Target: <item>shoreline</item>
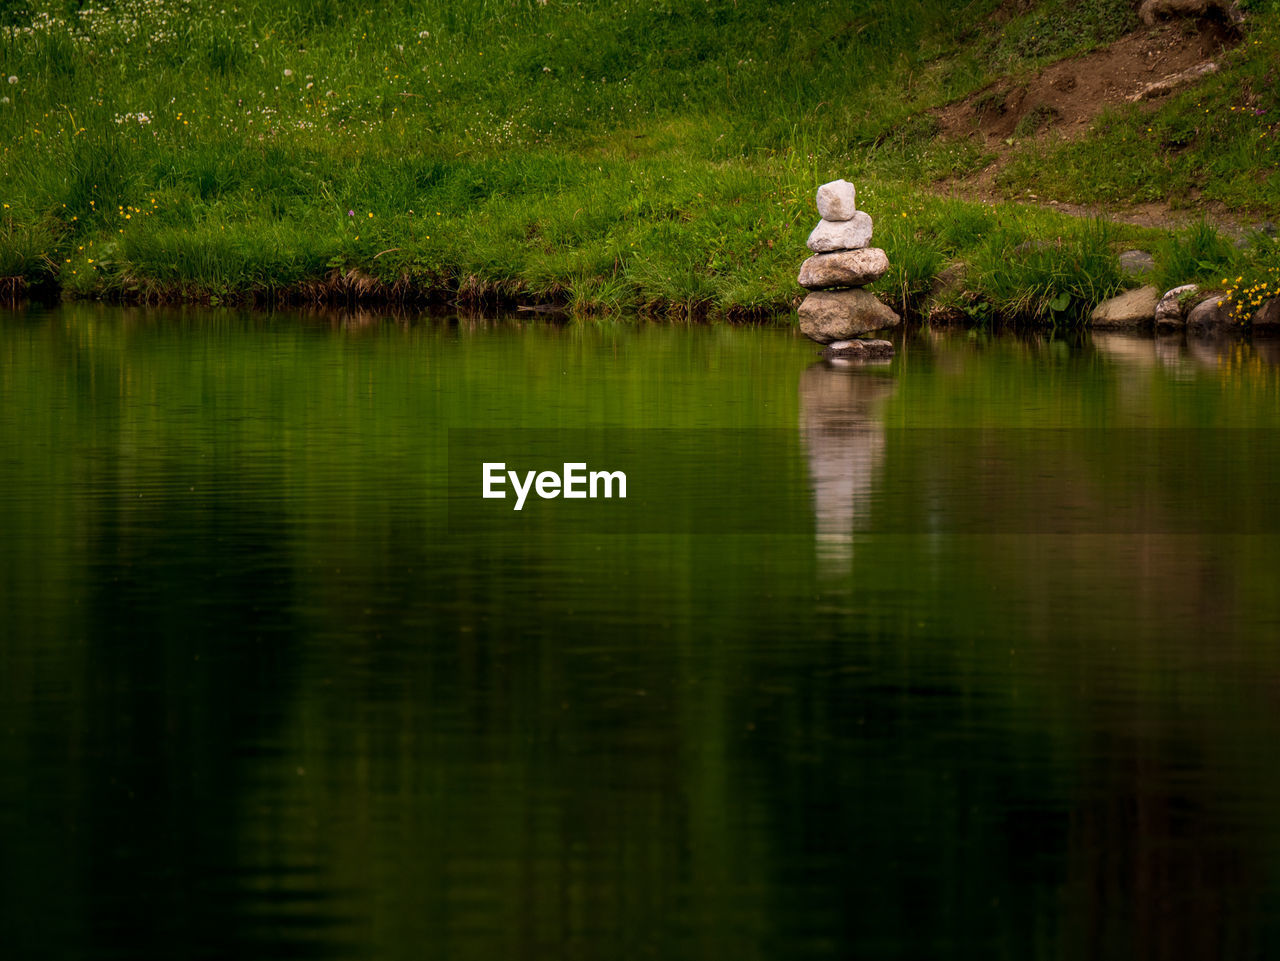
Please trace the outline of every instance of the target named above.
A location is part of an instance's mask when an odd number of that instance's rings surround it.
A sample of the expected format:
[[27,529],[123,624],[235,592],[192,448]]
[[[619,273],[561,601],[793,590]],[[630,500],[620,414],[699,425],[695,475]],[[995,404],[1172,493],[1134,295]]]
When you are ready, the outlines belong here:
[[[250,291],[235,295],[191,297],[145,295],[94,297],[76,296],[53,286],[30,288],[12,282],[21,278],[0,278],[0,310],[20,310],[28,306],[95,305],[125,309],[229,309],[270,314],[278,311],[329,312],[382,310],[394,313],[413,311],[430,316],[444,314],[483,319],[532,319],[538,317],[565,322],[633,321],[706,326],[775,326],[799,333],[796,306],[805,296],[799,292],[791,305],[749,310],[734,307],[726,311],[713,305],[690,306],[679,302],[652,302],[631,307],[596,310],[575,309],[569,302],[528,304],[513,296],[470,290],[460,297],[444,288],[376,285],[329,287],[327,296],[316,296],[317,286],[309,285],[273,291]],[[1200,341],[1259,338],[1270,341],[1280,338],[1280,330],[1274,325],[1255,327],[1250,323],[1234,322],[1199,328],[1180,325],[1160,330],[1153,320],[1118,324],[1092,323],[1087,312],[1073,323],[1035,315],[990,311],[978,316],[947,308],[927,310],[930,302],[905,308],[880,296],[880,300],[901,313],[900,325],[866,337],[885,337],[900,332],[967,330],[1035,334],[1117,334],[1159,339],[1185,337]],[[1206,300],[1221,293],[1205,291]]]

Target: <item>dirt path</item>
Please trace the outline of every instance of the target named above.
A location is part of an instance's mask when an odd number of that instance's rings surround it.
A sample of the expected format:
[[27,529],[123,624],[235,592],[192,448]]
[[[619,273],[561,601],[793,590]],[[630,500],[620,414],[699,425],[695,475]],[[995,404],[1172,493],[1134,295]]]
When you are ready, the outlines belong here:
[[[1244,241],[1251,232],[1264,228],[1267,224],[1256,219],[1243,218],[1240,214],[1227,211],[1222,205],[1206,205],[1191,209],[1186,208],[1174,209],[1163,203],[1148,203],[1121,210],[1109,210],[1102,208],[1049,201],[1042,206],[1070,215],[1084,218],[1099,217],[1121,224],[1164,229],[1179,229],[1197,222],[1202,218],[1223,234],[1237,241]],[[1037,202],[1036,198],[1029,198],[1032,203]]]
[[1065,203],[1054,200],[1046,200],[1031,192],[1020,197],[1000,194],[988,184],[986,190],[975,190],[972,178],[960,184],[942,185],[937,191],[940,195],[960,199],[979,200],[991,203],[1025,203],[1079,218],[1098,217],[1119,224],[1170,230],[1184,228],[1203,219],[1224,235],[1242,243],[1252,233],[1259,230],[1275,231],[1275,224],[1257,217],[1251,217],[1232,211],[1219,204],[1203,204],[1193,207],[1173,208],[1165,203],[1146,203],[1124,208],[1113,208]]

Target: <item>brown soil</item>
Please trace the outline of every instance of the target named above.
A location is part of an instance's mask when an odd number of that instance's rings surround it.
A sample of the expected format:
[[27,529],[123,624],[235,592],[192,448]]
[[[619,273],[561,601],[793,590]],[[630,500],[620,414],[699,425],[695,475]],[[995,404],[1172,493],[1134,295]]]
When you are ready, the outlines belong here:
[[[997,199],[994,180],[1017,141],[1045,135],[1069,139],[1084,135],[1089,125],[1105,108],[1126,103],[1150,85],[1207,62],[1216,62],[1221,54],[1240,39],[1230,26],[1214,20],[1185,20],[1137,30],[1106,47],[1078,57],[1061,60],[1028,77],[1006,78],[962,100],[932,112],[939,122],[941,137],[976,137],[996,159],[981,172],[962,181],[941,185],[944,192],[959,191],[984,199]],[[1146,205],[1119,219],[1151,226],[1169,226],[1183,219],[1162,205]],[[1051,204],[1067,213],[1097,213],[1029,195],[1026,200]],[[1145,102],[1155,109],[1161,98],[1157,96]]]
[[1098,51],[1052,64],[1031,77],[1003,80],[936,112],[944,136],[980,135],[993,150],[999,148],[1027,121],[1020,135],[1043,132],[1051,128],[1068,137],[1078,132],[1108,106],[1124,103],[1150,84],[1215,58],[1237,39],[1228,29],[1213,21],[1189,21],[1141,29]]

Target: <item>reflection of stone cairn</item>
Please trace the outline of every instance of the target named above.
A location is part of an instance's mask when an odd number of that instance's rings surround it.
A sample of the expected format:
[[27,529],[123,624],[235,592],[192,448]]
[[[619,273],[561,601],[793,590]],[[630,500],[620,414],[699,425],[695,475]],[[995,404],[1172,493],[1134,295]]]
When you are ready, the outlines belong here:
[[820,573],[848,574],[848,561],[853,555],[854,530],[867,530],[885,455],[886,431],[881,411],[884,401],[895,392],[897,380],[864,370],[842,370],[842,366],[857,366],[857,362],[817,362],[802,372],[799,382],[800,426],[807,454],[812,493]]
[[843,179],[821,185],[817,192],[817,207],[822,219],[807,240],[807,247],[814,252],[801,266],[798,283],[810,291],[798,309],[801,332],[816,342],[826,345],[824,356],[883,357],[892,356],[893,346],[889,341],[856,339],[861,335],[896,325],[900,322],[899,316],[863,287],[880,278],[889,268],[888,258],[882,249],[871,247],[872,221],[869,215],[855,208],[855,187]]

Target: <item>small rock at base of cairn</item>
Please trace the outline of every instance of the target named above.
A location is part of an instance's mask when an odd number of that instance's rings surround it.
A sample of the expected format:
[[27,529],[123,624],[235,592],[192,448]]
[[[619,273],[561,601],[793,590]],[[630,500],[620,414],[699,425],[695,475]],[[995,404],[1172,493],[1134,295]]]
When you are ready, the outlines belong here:
[[[870,247],[873,225],[869,215],[855,209],[855,187],[843,179],[821,185],[817,193],[817,206],[822,219],[810,235],[806,246],[815,253],[801,267],[798,283],[811,291],[798,309],[801,333],[823,345],[840,344],[840,348],[829,347],[822,354],[826,357],[892,357],[893,347],[888,341],[854,341],[857,336],[897,325],[900,321],[899,315],[863,287],[882,277],[889,267],[885,251]],[[859,346],[867,343],[876,344],[874,348]]]
[[895,353],[894,345],[889,341],[881,339],[852,339],[854,340],[839,341],[829,344],[821,352],[823,359],[868,360],[890,359]]

